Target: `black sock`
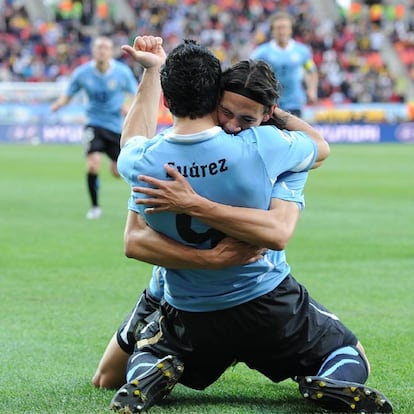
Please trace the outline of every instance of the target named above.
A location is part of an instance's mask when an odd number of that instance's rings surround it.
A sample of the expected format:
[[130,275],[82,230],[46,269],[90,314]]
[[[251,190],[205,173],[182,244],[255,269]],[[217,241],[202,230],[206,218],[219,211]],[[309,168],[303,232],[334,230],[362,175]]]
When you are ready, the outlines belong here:
[[98,205],[98,175],[91,173],[87,173],[87,181],[88,189],[91,201],[93,207],[97,207]]

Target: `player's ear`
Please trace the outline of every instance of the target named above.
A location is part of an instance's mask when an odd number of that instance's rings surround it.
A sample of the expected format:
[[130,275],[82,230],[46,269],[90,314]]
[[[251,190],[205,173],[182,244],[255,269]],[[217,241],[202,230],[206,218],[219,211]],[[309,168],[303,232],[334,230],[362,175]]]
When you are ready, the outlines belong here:
[[165,96],[163,94],[162,97],[163,103],[166,108],[169,108],[168,102]]
[[263,122],[266,122],[272,117],[274,110],[276,107],[275,103],[274,105],[271,106],[268,111],[264,114],[263,119],[262,123]]

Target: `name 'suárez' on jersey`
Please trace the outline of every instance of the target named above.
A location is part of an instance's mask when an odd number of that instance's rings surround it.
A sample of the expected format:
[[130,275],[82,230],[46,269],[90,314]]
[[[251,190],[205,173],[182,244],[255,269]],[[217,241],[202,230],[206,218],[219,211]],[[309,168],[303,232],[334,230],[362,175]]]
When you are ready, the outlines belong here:
[[[168,165],[176,169],[179,173],[185,177],[198,178],[205,177],[209,175],[216,175],[220,173],[228,171],[227,160],[225,158],[215,161],[211,162],[208,164],[198,164],[194,162],[190,165],[177,165],[175,161],[168,162]],[[166,177],[169,177],[168,173]]]

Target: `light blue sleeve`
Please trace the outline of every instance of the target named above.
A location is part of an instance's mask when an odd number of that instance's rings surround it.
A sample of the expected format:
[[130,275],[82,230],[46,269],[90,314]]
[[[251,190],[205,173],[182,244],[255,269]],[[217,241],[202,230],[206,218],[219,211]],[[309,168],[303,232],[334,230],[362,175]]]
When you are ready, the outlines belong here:
[[286,172],[278,177],[277,181],[274,185],[272,193],[272,198],[276,198],[288,201],[296,202],[301,210],[303,210],[305,206],[304,192],[304,187],[306,183],[309,173],[307,172]]
[[117,160],[117,164],[118,172],[128,185],[134,185],[137,183],[134,180],[134,171],[135,157],[139,156],[142,151],[145,137],[137,136],[128,140],[126,144],[122,147],[119,155]]
[[138,195],[132,191],[132,187],[145,186],[143,182],[138,180],[138,176],[141,174],[140,163],[147,149],[157,141],[155,138],[149,139],[143,136],[136,136],[129,139],[129,141],[122,147],[118,157],[117,164],[119,174],[129,186],[131,190],[130,196],[128,202],[128,209],[140,214],[142,213],[146,206],[138,205],[134,202]]
[[281,130],[273,126],[260,126],[251,128],[256,135],[258,150],[266,166],[270,179],[275,180],[281,174],[288,171],[296,172],[307,171],[312,167],[317,157],[317,145],[310,137],[302,132],[294,131]]

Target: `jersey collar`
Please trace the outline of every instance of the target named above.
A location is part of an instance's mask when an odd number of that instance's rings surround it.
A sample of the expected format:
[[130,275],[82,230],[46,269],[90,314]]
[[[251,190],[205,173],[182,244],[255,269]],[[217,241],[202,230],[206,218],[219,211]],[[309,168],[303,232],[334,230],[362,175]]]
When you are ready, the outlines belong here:
[[273,47],[278,50],[289,50],[293,48],[294,44],[294,40],[292,39],[291,38],[288,42],[288,43],[285,48],[280,47],[276,42],[277,41],[273,40],[271,41],[272,47]]
[[165,134],[164,139],[174,142],[187,144],[199,142],[207,140],[215,136],[221,132],[222,128],[218,126],[213,127],[195,134],[176,134],[171,131],[169,131]]

